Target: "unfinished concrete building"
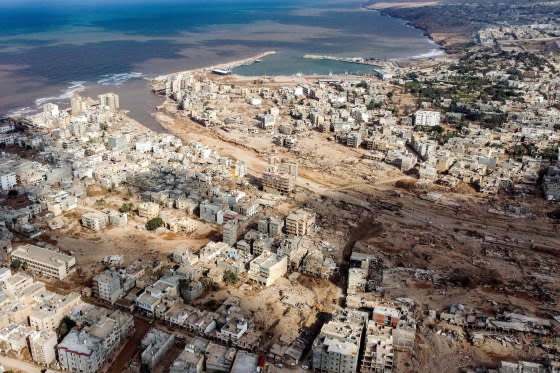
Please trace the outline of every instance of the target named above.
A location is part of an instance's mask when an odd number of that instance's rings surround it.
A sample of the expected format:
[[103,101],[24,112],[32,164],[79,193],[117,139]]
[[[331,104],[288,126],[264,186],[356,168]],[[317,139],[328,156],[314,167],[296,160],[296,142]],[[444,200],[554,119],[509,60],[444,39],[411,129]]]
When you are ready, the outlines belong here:
[[416,334],[416,324],[415,320],[409,317],[404,318],[406,319],[400,319],[396,327],[393,332],[393,341],[395,350],[400,351],[405,351],[412,352],[414,347],[414,343]]
[[393,369],[394,354],[392,328],[388,326],[379,325],[376,322],[370,321],[367,327],[365,346],[360,368],[360,373],[391,373]]
[[269,161],[269,165],[263,174],[262,181],[263,190],[266,192],[278,192],[283,195],[287,195],[291,194],[295,187],[298,171],[298,165],[292,162],[279,161],[274,158]]

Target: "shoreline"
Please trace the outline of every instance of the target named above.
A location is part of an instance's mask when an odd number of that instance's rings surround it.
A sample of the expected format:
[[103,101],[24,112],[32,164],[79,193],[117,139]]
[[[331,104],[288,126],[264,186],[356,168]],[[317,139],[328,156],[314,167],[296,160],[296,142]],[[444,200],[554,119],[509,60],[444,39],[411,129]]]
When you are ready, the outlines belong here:
[[[424,36],[443,51],[443,55],[449,55],[453,54],[451,50],[444,45],[439,41],[435,40],[433,36],[428,29],[412,22],[408,20],[389,13],[388,10],[393,9],[412,9],[430,5],[436,5],[442,3],[439,1],[427,1],[421,2],[407,1],[405,0],[401,2],[389,3],[382,1],[371,0],[361,6],[363,9],[369,11],[374,11],[384,16],[395,18],[404,22],[405,24],[422,32]],[[424,58],[420,58],[409,57],[400,59],[397,61],[405,61],[422,59]],[[375,7],[376,4],[384,4],[387,6],[379,7]],[[403,5],[405,4],[409,6],[394,6],[398,4]]]

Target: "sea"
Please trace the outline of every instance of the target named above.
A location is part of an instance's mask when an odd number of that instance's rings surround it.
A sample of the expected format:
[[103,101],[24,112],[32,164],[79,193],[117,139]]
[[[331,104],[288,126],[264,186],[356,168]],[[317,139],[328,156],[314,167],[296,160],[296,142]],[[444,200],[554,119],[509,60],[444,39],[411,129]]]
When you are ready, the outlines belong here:
[[259,63],[237,68],[234,72],[243,75],[339,74],[343,73],[368,74],[372,67],[337,61],[303,59],[304,54],[314,54],[349,57],[370,57],[380,59],[400,59],[441,54],[441,50],[419,30],[398,19],[365,9],[363,1],[345,0],[0,0],[0,117],[26,114],[38,111],[47,102],[59,103],[64,107],[75,92],[91,96],[110,91],[121,95],[121,106],[130,110],[130,115],[152,129],[160,129],[151,112],[162,101],[149,91],[149,80],[158,75],[234,61],[272,50],[278,52]]

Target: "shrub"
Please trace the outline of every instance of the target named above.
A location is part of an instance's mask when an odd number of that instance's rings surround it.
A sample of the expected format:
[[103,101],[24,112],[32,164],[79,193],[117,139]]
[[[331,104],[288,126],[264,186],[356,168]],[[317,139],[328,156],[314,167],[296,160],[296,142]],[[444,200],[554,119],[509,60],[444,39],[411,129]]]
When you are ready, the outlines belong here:
[[238,278],[237,274],[235,272],[228,270],[224,271],[223,280],[226,284],[233,284],[237,283],[239,279]]
[[148,221],[146,225],[146,228],[151,231],[155,230],[160,227],[164,225],[164,223],[163,221],[159,216]]

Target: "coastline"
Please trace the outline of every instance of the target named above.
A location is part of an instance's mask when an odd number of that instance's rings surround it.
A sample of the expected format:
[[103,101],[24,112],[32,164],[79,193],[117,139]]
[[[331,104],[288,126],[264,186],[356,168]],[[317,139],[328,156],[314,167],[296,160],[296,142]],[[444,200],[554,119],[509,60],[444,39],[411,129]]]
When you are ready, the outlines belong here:
[[[422,32],[424,36],[437,46],[446,54],[452,54],[453,52],[443,44],[443,40],[436,40],[430,31],[425,27],[394,14],[389,13],[389,10],[404,9],[412,9],[421,7],[441,4],[439,0],[433,1],[412,1],[390,2],[374,0],[370,0],[361,7],[365,10],[378,12],[381,15],[398,19],[404,22],[405,24]],[[400,59],[402,61],[418,59],[422,59],[421,55],[416,58],[416,56]],[[429,56],[424,58],[430,58]]]

